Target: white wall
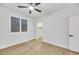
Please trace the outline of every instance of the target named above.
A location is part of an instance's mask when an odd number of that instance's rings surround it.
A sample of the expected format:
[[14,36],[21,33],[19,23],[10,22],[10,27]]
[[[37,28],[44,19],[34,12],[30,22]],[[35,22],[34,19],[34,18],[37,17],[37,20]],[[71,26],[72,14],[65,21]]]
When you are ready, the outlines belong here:
[[[27,17],[23,15],[18,12],[8,9],[4,7],[0,7],[0,49],[3,48],[7,47],[20,43],[31,40],[32,39],[35,37],[35,20],[28,18]],[[10,30],[10,16],[20,17],[21,18],[29,20],[28,21],[28,28],[27,32],[23,32],[11,33]]]
[[51,44],[56,44],[54,45],[60,46],[66,48],[68,48],[69,38],[68,40],[68,35],[69,31],[68,33],[69,29],[69,26],[68,28],[69,24],[68,21],[69,23],[69,19],[70,17],[79,15],[79,8],[77,8],[77,6],[70,4],[69,4],[65,6],[65,8],[59,11],[54,13],[49,16],[46,17],[46,16],[37,20],[37,22],[42,22],[43,24],[43,40],[42,38],[43,41]]

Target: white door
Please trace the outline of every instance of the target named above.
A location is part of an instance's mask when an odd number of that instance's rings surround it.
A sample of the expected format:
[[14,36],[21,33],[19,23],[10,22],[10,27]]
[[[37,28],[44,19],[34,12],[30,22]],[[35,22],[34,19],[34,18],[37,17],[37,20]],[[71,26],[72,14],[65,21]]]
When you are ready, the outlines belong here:
[[43,31],[42,33],[43,27],[43,26],[42,22],[38,22],[40,23],[37,23],[37,39],[42,38],[42,35]]
[[69,41],[69,49],[76,52],[79,52],[79,16],[75,17],[73,17],[69,19],[69,36],[70,34]]

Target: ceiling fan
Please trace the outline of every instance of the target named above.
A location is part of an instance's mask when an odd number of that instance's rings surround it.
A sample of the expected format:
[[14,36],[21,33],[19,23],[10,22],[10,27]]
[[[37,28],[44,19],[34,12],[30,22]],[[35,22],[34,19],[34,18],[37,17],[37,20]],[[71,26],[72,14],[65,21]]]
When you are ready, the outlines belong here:
[[33,13],[32,12],[32,10],[34,10],[38,12],[40,12],[42,11],[36,8],[34,8],[42,3],[26,3],[30,5],[28,6],[20,6],[20,5],[16,7],[21,8],[28,8],[29,10],[29,14]]

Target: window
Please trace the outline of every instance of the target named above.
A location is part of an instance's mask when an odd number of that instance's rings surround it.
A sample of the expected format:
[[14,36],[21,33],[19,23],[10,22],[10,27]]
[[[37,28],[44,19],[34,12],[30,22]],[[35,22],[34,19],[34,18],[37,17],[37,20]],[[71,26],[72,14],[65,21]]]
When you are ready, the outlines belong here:
[[27,20],[21,19],[21,31],[23,32],[27,31]]
[[11,32],[20,32],[20,18],[12,17],[11,15]]
[[27,20],[18,18],[16,17],[11,16],[11,32],[26,32],[27,30]]

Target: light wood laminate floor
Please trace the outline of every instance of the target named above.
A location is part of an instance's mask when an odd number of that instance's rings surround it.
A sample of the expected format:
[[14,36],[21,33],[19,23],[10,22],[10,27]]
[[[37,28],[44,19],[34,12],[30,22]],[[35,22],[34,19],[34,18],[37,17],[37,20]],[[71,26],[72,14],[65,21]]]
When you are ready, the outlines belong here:
[[0,50],[0,55],[78,55],[78,53],[73,52],[63,48],[53,45],[43,42],[39,40],[30,40],[32,41],[25,42],[21,44],[20,44],[10,47]]

